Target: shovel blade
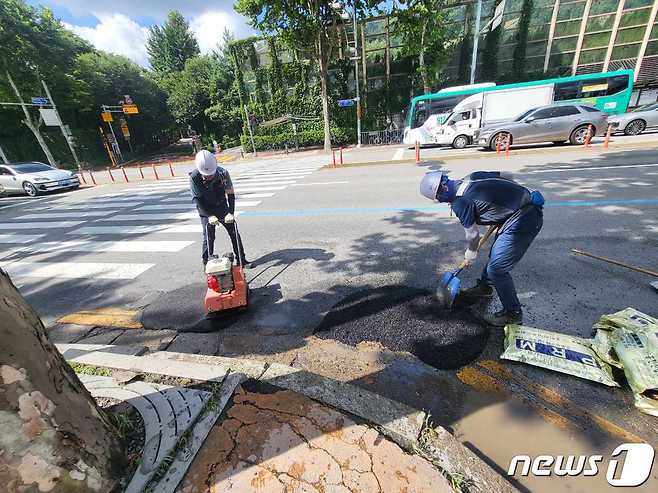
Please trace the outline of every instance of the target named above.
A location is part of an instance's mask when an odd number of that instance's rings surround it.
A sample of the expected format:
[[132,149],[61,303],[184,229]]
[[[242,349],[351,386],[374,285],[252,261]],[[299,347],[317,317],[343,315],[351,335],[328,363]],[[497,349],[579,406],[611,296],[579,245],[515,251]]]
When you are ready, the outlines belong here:
[[441,281],[437,287],[435,295],[437,300],[446,308],[451,308],[456,297],[460,291],[461,280],[455,275],[457,274],[451,272],[443,274]]

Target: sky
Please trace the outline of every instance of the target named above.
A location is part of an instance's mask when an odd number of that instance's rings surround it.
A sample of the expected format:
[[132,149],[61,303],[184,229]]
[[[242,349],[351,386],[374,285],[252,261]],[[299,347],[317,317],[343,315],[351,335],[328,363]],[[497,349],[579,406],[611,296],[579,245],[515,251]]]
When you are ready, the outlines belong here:
[[100,50],[125,56],[144,67],[148,67],[148,56],[145,45],[149,27],[155,24],[163,25],[169,10],[179,10],[186,18],[197,39],[202,53],[210,53],[220,41],[225,26],[238,38],[246,37],[254,33],[246,18],[234,12],[232,7],[234,0],[62,0],[27,0],[34,6],[42,5],[51,9],[56,17],[60,18],[66,27],[91,43]]

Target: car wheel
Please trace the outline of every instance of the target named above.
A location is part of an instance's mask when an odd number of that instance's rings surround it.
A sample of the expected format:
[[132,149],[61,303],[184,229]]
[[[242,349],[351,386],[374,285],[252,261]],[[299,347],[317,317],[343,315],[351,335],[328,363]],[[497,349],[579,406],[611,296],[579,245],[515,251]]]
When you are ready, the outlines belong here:
[[[571,134],[569,140],[572,145],[582,145],[586,142],[589,129],[588,125],[584,125],[576,128]],[[596,135],[596,130],[592,126],[592,135]]]
[[458,149],[462,149],[466,147],[468,145],[469,141],[468,137],[464,135],[459,135],[454,139],[452,144],[453,148]]
[[23,189],[26,194],[31,197],[36,197],[39,193],[38,189],[31,183],[29,182],[24,182],[22,186]]
[[490,144],[490,148],[493,152],[499,148],[501,150],[505,150],[508,144],[511,148],[513,142],[511,134],[507,132],[500,132],[495,134],[492,139]]
[[630,122],[628,124],[624,130],[625,135],[637,135],[643,132],[646,127],[646,123],[642,120],[638,119]]

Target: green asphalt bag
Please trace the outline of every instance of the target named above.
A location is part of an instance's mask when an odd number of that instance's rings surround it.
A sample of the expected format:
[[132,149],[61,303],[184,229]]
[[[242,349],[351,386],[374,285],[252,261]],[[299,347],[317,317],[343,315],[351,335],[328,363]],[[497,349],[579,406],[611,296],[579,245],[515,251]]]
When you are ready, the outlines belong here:
[[591,340],[530,327],[515,325],[507,325],[505,329],[505,350],[501,358],[533,365],[583,378],[610,386],[620,386],[613,378],[611,367],[599,358],[591,346]]

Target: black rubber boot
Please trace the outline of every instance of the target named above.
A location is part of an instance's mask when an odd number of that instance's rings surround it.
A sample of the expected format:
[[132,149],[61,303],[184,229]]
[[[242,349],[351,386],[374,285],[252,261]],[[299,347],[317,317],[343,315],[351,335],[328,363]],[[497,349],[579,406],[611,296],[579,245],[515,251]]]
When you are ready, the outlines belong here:
[[509,311],[504,309],[492,314],[487,313],[483,315],[482,319],[489,324],[493,326],[499,327],[503,327],[510,324],[521,324],[522,322],[523,315],[521,310],[515,311]]
[[480,281],[478,281],[476,285],[470,288],[464,290],[460,293],[466,298],[474,299],[481,298],[492,298],[494,291],[492,287]]

